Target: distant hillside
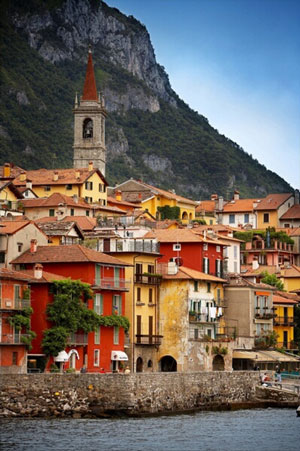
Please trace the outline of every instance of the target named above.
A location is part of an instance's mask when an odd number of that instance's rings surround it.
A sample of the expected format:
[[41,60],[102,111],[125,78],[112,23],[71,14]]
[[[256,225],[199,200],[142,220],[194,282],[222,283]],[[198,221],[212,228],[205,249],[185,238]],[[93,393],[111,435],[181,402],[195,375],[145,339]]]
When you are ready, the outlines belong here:
[[108,166],[107,177],[110,184],[119,183],[130,177],[138,178],[167,189],[175,188],[178,193],[195,199],[206,198],[213,192],[227,196],[231,195],[235,188],[239,189],[242,197],[263,196],[271,192],[288,192],[293,188],[280,177],[268,170],[239,146],[213,128],[206,118],[191,110],[172,89],[163,67],[157,64],[149,35],[145,27],[133,17],[128,17],[98,0],[26,0],[1,0],[0,59],[0,75],[0,163],[11,161],[27,169],[65,167],[72,166],[73,122],[72,110],[76,91],[82,92],[86,64],[88,43],[92,45],[97,85],[104,93],[109,114],[106,133]]

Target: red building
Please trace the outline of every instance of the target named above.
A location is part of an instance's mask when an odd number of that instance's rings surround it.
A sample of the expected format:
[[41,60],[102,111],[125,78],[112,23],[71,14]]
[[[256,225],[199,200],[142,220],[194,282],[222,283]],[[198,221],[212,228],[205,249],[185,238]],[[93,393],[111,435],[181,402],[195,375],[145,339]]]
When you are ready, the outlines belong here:
[[[15,268],[24,270],[33,269],[36,264],[43,264],[43,270],[52,274],[46,276],[49,285],[53,273],[64,277],[89,283],[94,293],[94,299],[88,299],[88,309],[94,309],[99,315],[110,315],[115,314],[122,315],[125,310],[125,292],[128,291],[125,279],[125,267],[129,265],[114,257],[92,250],[80,245],[68,245],[64,246],[38,246],[26,252],[12,262]],[[110,371],[118,369],[119,362],[126,359],[124,352],[124,328],[101,326],[98,331],[87,334],[77,333],[72,335],[69,340],[69,346],[66,352],[74,348],[77,352],[72,355],[68,364],[79,371],[85,364],[88,372]],[[32,305],[34,309],[32,320],[33,329],[39,337],[34,341],[32,353],[42,356],[41,339],[43,330],[49,327],[45,315],[45,310],[48,303],[52,301],[52,296],[45,284],[36,282],[32,283]]]
[[25,373],[27,370],[27,347],[22,341],[26,336],[26,332],[23,327],[20,331],[8,322],[10,318],[18,314],[26,307],[30,307],[30,299],[24,299],[26,291],[28,292],[28,287],[29,277],[19,272],[3,268],[0,271],[0,372]]
[[226,247],[226,243],[197,235],[189,229],[175,229],[169,230],[159,229],[155,229],[145,237],[156,237],[160,244],[160,252],[163,256],[157,261],[160,263],[165,263],[173,261],[179,266],[184,266],[204,273],[213,275],[218,277],[222,277],[223,269],[223,248]]

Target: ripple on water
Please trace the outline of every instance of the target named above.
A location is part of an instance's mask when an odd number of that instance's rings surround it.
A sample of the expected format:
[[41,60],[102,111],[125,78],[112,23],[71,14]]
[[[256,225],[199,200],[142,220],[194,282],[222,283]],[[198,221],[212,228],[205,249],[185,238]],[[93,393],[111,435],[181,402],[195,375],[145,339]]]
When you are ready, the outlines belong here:
[[230,412],[199,412],[195,414],[147,418],[113,419],[55,419],[51,420],[39,419],[0,419],[0,449],[11,451],[77,450],[90,451],[98,450],[123,451],[156,451],[160,450],[169,451],[217,451],[298,451],[300,447],[300,420],[296,416],[295,409],[256,409]]

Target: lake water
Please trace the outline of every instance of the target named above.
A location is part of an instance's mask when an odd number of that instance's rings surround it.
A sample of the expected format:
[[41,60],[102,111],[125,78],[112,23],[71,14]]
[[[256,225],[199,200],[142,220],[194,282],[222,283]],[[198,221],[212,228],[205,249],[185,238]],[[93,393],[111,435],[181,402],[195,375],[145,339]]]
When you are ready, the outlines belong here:
[[117,419],[62,419],[58,420],[32,419],[0,419],[0,450],[29,450],[33,451],[54,450],[80,450],[87,451],[102,450],[119,451],[123,450],[138,451],[176,450],[192,451],[196,450],[211,451],[287,451],[300,450],[300,418],[296,417],[295,409],[253,409],[230,412],[198,412],[194,414],[143,418]]

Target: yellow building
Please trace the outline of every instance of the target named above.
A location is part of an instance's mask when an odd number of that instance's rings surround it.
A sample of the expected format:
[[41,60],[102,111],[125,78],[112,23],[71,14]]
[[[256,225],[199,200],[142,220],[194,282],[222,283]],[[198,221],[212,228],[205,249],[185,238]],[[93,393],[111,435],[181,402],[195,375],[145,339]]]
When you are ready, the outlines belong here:
[[228,370],[232,370],[232,353],[234,340],[227,333],[223,319],[223,285],[226,281],[220,278],[199,272],[182,266],[178,268],[175,264],[169,263],[162,269],[163,275],[159,296],[159,327],[160,333],[163,337],[157,355],[159,371],[179,371]]
[[122,199],[129,202],[138,203],[144,211],[147,209],[152,216],[160,220],[160,214],[159,209],[167,206],[172,207],[179,207],[180,211],[179,218],[183,223],[187,223],[195,218],[195,209],[197,205],[195,201],[185,198],[176,194],[175,191],[169,191],[158,188],[141,181],[131,179],[117,186],[113,190],[114,193],[120,191],[122,192]]
[[0,203],[1,207],[4,207],[8,209],[17,209],[18,207],[19,201],[22,197],[21,193],[17,190],[17,188],[13,185],[11,181],[0,181]]
[[294,349],[298,349],[298,346],[293,342],[294,338],[294,307],[298,304],[298,300],[292,299],[292,295],[286,295],[285,293],[281,293],[277,292],[279,293],[273,295],[273,304],[275,308],[276,317],[274,318],[273,329],[278,335],[277,342],[277,346],[280,348],[284,348],[290,350]]
[[295,265],[289,265],[281,268],[280,273],[277,277],[282,281],[284,285],[284,289],[288,292],[297,291],[300,287],[300,267],[299,267]]
[[103,206],[107,206],[107,196],[106,189],[107,183],[103,175],[98,169],[94,169],[92,163],[90,163],[88,168],[57,169],[53,170],[42,169],[23,172],[13,181],[14,185],[19,188],[26,186],[26,181],[31,180],[32,188],[38,197],[48,197],[54,193],[58,193],[69,196],[76,196],[79,198],[83,198],[90,203],[98,203]]
[[158,331],[158,289],[162,278],[157,274],[156,263],[159,256],[159,245],[155,239],[131,239],[126,239],[118,239],[115,246],[116,250],[110,253],[131,266],[126,267],[125,273],[126,280],[130,280],[130,290],[126,293],[125,304],[125,315],[130,321],[129,339],[128,348],[126,351],[129,357],[131,372],[149,372],[158,370],[155,366],[157,350],[160,345],[161,341]]
[[290,193],[286,193],[284,194],[271,194],[267,196],[259,202],[255,208],[255,210],[257,217],[257,229],[265,229],[269,227],[275,227],[275,228],[280,226],[280,218],[283,214],[287,212],[289,208],[293,206],[295,201],[294,194]]

